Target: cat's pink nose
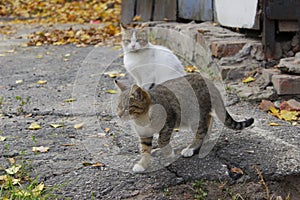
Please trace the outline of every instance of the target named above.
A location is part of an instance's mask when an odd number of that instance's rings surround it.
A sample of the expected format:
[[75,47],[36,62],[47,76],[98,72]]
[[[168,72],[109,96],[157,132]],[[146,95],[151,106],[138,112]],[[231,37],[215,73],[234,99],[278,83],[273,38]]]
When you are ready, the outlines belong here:
[[135,45],[132,45],[133,50],[135,47]]

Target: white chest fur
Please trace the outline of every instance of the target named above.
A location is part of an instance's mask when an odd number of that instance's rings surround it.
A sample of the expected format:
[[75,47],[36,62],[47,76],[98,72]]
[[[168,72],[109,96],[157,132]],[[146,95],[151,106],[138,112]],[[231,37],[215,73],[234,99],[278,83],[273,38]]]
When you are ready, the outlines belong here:
[[164,126],[166,121],[167,115],[166,111],[165,111],[164,107],[158,104],[156,104],[151,106],[147,114],[139,118],[140,119],[135,119],[133,123],[133,126],[135,130],[140,137],[151,137],[155,134],[153,133],[158,133]]

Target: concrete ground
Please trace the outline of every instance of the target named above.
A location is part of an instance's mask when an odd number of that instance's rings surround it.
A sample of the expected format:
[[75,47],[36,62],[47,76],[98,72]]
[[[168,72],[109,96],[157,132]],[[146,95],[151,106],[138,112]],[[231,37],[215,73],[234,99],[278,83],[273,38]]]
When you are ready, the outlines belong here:
[[[231,199],[238,194],[245,199],[264,199],[266,195],[263,187],[259,183],[259,178],[254,166],[260,170],[270,189],[271,195],[284,198],[290,194],[291,199],[300,199],[300,142],[299,128],[275,118],[260,110],[257,103],[237,100],[227,108],[236,119],[255,118],[255,125],[237,133],[225,128],[216,121],[213,140],[207,143],[209,147],[213,147],[203,159],[196,156],[189,158],[178,157],[170,165],[165,167],[163,162],[155,160],[149,172],[142,174],[135,174],[130,170],[138,156],[138,139],[128,124],[119,120],[115,113],[115,94],[108,93],[110,89],[115,89],[112,78],[107,75],[111,72],[126,73],[122,65],[122,51],[112,47],[96,47],[77,48],[73,45],[57,46],[26,47],[21,44],[27,41],[16,37],[4,39],[4,35],[0,44],[0,98],[2,96],[0,130],[7,139],[0,143],[1,154],[0,159],[1,166],[5,168],[8,166],[7,158],[23,159],[29,162],[32,170],[46,186],[61,185],[55,192],[60,198],[81,199],[192,199],[200,192],[193,183],[203,179],[202,189],[209,193],[205,199]],[[190,139],[185,132],[176,132],[171,144],[179,151]],[[50,147],[47,153],[34,153],[31,148],[39,146]],[[42,128],[38,130],[27,129],[34,122],[38,122]],[[28,103],[21,105],[16,95],[24,100],[30,96]],[[131,78],[127,75],[118,79],[131,82]],[[61,128],[53,128],[50,124],[63,124]],[[278,122],[281,126],[269,126],[270,122]],[[234,168],[240,168],[243,173],[235,173]],[[38,80],[46,80],[47,84],[38,84]],[[82,128],[77,129],[73,126],[83,123]],[[87,166],[97,162],[98,166]]]

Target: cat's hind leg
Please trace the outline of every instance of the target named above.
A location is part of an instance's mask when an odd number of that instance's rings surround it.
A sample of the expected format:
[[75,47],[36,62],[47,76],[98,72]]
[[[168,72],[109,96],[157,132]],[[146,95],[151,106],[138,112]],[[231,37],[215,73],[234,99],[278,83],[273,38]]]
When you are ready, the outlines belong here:
[[[191,144],[180,152],[183,157],[190,157],[194,155],[195,153],[199,152],[199,150],[207,133],[211,128],[212,124],[212,118],[210,114],[206,115],[202,121],[201,119],[198,125],[199,126],[194,129],[192,127],[192,130],[196,130],[195,136]],[[204,123],[201,123],[202,122]]]
[[140,138],[140,145],[141,159],[134,165],[133,170],[135,172],[140,173],[145,171],[148,167],[151,161],[151,155],[150,155],[152,148],[152,143],[153,137],[149,137],[145,138]]

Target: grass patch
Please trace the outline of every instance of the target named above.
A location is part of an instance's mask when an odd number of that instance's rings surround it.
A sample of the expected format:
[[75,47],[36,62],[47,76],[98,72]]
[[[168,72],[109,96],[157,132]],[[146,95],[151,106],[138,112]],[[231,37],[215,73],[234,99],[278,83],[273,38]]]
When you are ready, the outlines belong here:
[[38,174],[33,179],[30,174],[30,162],[26,161],[22,159],[18,162],[13,158],[8,158],[8,167],[0,166],[0,200],[38,200],[55,199],[59,198],[52,193],[60,187],[58,186],[47,187],[43,182],[38,182]]

